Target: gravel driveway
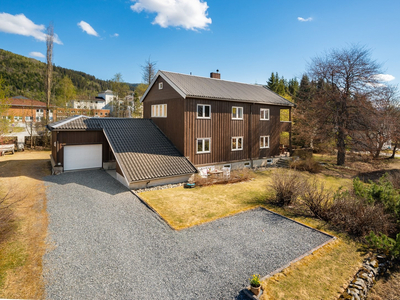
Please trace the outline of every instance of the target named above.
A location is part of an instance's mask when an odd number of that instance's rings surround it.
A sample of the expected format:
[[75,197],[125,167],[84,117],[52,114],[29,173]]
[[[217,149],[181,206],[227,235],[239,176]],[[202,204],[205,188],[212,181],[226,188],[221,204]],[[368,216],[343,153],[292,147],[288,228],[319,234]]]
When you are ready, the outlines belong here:
[[180,231],[175,231],[171,229],[144,205],[128,190],[104,171],[99,170],[68,173],[46,177],[48,203],[47,207],[50,219],[49,230],[49,240],[55,247],[46,254],[44,260],[47,299],[234,299],[248,283],[248,278],[255,273],[264,275],[280,267],[315,247],[329,240],[329,236],[303,226],[262,209],[257,209]]

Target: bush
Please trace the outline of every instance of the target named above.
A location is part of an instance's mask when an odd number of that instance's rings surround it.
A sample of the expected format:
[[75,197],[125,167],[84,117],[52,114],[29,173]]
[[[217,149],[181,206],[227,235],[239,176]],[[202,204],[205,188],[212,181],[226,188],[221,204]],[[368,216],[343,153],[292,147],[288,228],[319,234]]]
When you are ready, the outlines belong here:
[[389,175],[386,173],[381,177],[377,183],[370,180],[368,185],[363,184],[360,179],[356,178],[353,181],[353,186],[354,192],[357,197],[365,199],[369,204],[382,204],[388,212],[396,214],[397,218],[400,219],[400,194],[394,187],[392,183],[389,179]]
[[0,244],[4,241],[6,240],[10,233],[12,228],[13,216],[12,210],[10,209],[10,205],[6,204],[7,196],[7,195],[1,198],[0,199]]
[[276,194],[274,202],[280,206],[286,206],[291,204],[295,202],[299,196],[303,194],[303,190],[305,182],[306,181],[303,176],[293,171],[281,170],[275,172],[272,176],[272,182],[270,185],[274,190]]
[[400,170],[396,170],[392,172],[391,172],[389,176],[388,175],[388,179],[392,184],[395,189],[400,190]]
[[381,233],[379,233],[379,235],[374,234],[371,230],[370,235],[366,236],[366,240],[369,246],[369,248],[380,253],[382,253],[388,256],[392,256],[394,258],[400,258],[400,233],[396,235],[396,239],[393,239]]
[[329,209],[328,217],[330,224],[352,235],[360,237],[364,236],[371,231],[375,233],[382,232],[386,234],[394,233],[396,226],[395,219],[393,215],[385,211],[385,207],[380,204],[376,204],[370,205],[363,199],[356,197],[348,192],[339,192],[334,197],[331,205]]
[[311,211],[314,216],[325,221],[329,221],[329,210],[331,205],[332,197],[332,193],[324,191],[324,185],[318,183],[317,179],[314,178],[313,180],[308,180],[304,188],[304,192],[301,196],[303,204]]
[[294,169],[301,171],[307,171],[311,173],[320,173],[322,169],[321,165],[311,157],[312,158],[307,158],[304,160],[298,160],[291,163],[290,166],[293,170]]
[[253,178],[254,178],[254,172],[247,168],[243,168],[245,169],[235,170],[231,171],[230,174],[229,178],[226,178],[222,176],[221,177],[213,178],[208,177],[204,178],[198,174],[197,173],[194,177],[194,181],[196,185],[197,186],[201,187],[202,186],[209,186],[215,184],[222,184],[235,183],[245,181],[247,181]]

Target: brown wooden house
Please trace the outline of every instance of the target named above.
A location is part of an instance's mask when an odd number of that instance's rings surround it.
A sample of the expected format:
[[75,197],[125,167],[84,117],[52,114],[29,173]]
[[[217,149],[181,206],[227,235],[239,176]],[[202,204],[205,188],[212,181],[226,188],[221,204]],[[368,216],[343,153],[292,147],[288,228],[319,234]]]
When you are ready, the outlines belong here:
[[[233,168],[262,166],[272,162],[273,158],[279,155],[281,150],[280,139],[282,131],[291,134],[291,108],[295,105],[263,86],[220,80],[220,73],[211,73],[210,78],[159,71],[142,98],[144,117],[152,120],[172,142],[180,152],[192,162],[196,167],[229,165]],[[283,109],[286,114],[287,120],[281,121],[281,113]]]

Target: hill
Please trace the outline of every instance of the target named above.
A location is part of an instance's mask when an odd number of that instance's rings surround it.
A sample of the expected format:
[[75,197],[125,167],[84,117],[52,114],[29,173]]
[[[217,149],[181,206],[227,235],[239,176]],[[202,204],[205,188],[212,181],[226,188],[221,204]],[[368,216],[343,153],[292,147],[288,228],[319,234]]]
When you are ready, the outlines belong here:
[[[9,96],[16,96],[20,95],[41,101],[45,101],[45,88],[44,81],[46,64],[35,59],[15,54],[11,52],[0,49],[0,75],[4,80],[9,89]],[[68,76],[71,80],[77,90],[77,95],[88,96],[96,96],[100,92],[111,88],[111,82],[98,79],[94,76],[82,72],[64,68],[58,66],[54,66],[52,90],[56,89],[58,84],[63,77]],[[130,88],[134,89],[138,84],[128,84]]]

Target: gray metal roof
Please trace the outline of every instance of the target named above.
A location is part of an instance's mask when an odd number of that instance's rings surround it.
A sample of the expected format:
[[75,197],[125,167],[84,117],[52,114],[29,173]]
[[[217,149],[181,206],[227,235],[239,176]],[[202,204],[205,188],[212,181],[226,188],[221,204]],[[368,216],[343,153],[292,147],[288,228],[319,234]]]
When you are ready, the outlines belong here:
[[168,83],[184,98],[199,98],[219,100],[243,102],[259,103],[286,106],[294,106],[294,104],[263,86],[229,81],[218,79],[195,76],[163,71],[159,71],[156,75],[152,83],[143,96],[141,101],[144,101],[147,94],[151,87],[154,83],[158,76],[160,76]]
[[188,159],[182,155],[168,139],[151,120],[147,119],[121,118],[88,118],[84,116],[75,116],[66,120],[49,124],[48,127],[51,130],[69,131],[82,130],[103,130],[104,133],[120,166],[123,173],[128,182],[154,179],[196,173],[196,169]]

